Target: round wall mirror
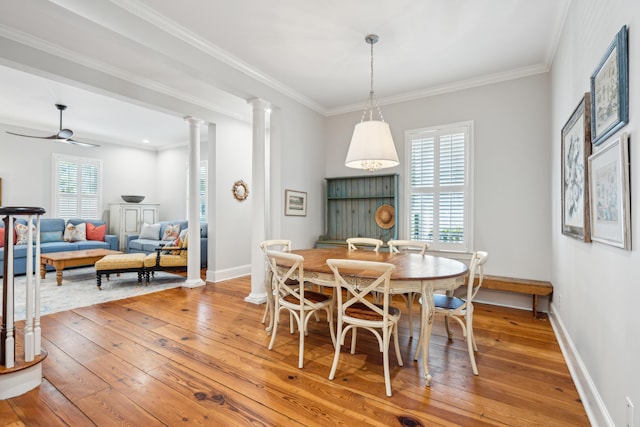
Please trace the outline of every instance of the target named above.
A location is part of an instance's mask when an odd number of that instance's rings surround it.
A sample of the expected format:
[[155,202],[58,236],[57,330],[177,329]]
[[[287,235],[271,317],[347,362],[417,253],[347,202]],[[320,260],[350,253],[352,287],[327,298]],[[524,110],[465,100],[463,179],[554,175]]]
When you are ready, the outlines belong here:
[[241,201],[245,200],[248,196],[249,191],[247,185],[244,181],[240,180],[234,183],[232,190],[235,199],[239,201]]

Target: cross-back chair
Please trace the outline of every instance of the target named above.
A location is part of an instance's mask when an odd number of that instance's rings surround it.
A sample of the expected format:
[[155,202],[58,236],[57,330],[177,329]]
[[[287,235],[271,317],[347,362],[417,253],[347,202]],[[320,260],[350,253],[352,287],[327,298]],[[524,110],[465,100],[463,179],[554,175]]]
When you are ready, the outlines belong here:
[[[460,298],[452,295],[434,294],[434,300],[435,314],[439,314],[444,315],[445,325],[449,338],[452,339],[453,332],[450,328],[449,319],[454,319],[460,324],[467,346],[471,364],[474,375],[478,375],[478,370],[475,358],[475,354],[478,350],[473,332],[473,311],[474,313],[473,301],[482,285],[484,274],[483,267],[488,258],[488,253],[484,251],[479,251],[472,254],[469,266],[469,270],[466,288],[466,295]],[[418,346],[416,359],[421,348],[421,341]]]
[[273,278],[269,266],[269,261],[265,251],[270,250],[277,250],[283,252],[291,252],[292,243],[291,240],[283,239],[274,239],[270,240],[266,240],[260,243],[260,247],[265,254],[265,285],[266,297],[267,299],[265,309],[261,323],[265,324],[268,316],[269,318],[269,323],[265,329],[268,335],[270,333],[273,325],[274,294],[274,288],[272,282]]
[[[273,328],[269,346],[269,350],[273,349],[278,328],[279,313],[286,310],[296,321],[299,333],[299,358],[298,367],[303,369],[304,357],[304,339],[308,332],[308,322],[311,316],[319,311],[325,311],[333,344],[335,345],[336,339],[333,327],[333,306],[334,302],[333,297],[304,288],[304,258],[300,255],[270,250],[265,250],[269,261],[269,266],[274,278],[275,288]],[[290,321],[290,333],[294,334],[294,324]]]
[[[392,395],[389,367],[389,348],[391,339],[393,338],[398,365],[403,366],[398,341],[398,323],[401,314],[399,309],[390,305],[390,275],[395,268],[394,264],[368,261],[330,259],[326,262],[334,273],[337,299],[337,308],[338,314],[335,353],[329,379],[333,381],[339,362],[341,347],[344,343],[347,332],[352,331],[351,354],[355,354],[357,328],[362,328],[371,332],[377,339],[380,351],[383,355],[383,365],[386,393],[387,397]],[[370,271],[376,273],[377,278],[366,285],[356,285],[348,276],[348,271]],[[382,294],[382,304],[376,304],[372,302],[372,294],[375,290]]]
[[360,248],[369,248],[373,247],[374,252],[378,252],[379,248],[383,245],[383,241],[378,239],[370,238],[358,237],[351,238],[345,239],[349,250],[356,250]]

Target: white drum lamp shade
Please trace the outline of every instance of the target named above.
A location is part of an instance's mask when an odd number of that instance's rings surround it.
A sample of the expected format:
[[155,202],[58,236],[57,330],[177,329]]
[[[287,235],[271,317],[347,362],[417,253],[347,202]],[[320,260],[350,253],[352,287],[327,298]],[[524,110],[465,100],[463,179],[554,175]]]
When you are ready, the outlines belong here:
[[370,171],[376,171],[383,168],[396,167],[399,163],[399,161],[393,140],[390,129],[389,124],[383,121],[370,120],[360,122],[355,126],[351,141],[345,161],[345,166],[352,168],[364,169]]

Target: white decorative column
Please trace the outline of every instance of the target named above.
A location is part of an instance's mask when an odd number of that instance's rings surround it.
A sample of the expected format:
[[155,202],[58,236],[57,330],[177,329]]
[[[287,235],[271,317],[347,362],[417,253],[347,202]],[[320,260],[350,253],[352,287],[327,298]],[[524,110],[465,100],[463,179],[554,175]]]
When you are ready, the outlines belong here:
[[200,152],[200,126],[203,122],[195,118],[189,116],[184,118],[189,124],[189,160],[188,171],[189,169],[188,182],[189,201],[188,210],[188,255],[187,278],[183,286],[191,288],[202,286],[206,283],[200,278],[200,266],[201,266],[199,204],[200,199],[199,184]]
[[270,109],[270,104],[260,99],[253,99],[248,101],[253,107],[252,169],[251,218],[252,222],[251,253],[251,294],[245,298],[245,301],[257,304],[266,303],[266,293],[264,284],[265,272],[265,266],[264,255],[258,244],[267,239],[267,231],[269,220],[268,210],[266,210],[269,179],[267,173],[269,136],[268,132]]

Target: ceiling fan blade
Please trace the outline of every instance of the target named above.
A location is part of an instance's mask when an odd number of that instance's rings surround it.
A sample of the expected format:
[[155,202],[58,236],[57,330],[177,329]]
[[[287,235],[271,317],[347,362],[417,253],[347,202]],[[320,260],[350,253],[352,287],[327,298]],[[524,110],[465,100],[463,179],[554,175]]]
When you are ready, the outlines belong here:
[[42,139],[58,139],[58,137],[57,135],[53,135],[44,137],[38,136],[28,135],[16,133],[8,131],[6,131],[6,133],[18,136],[31,138]]
[[66,139],[65,143],[66,142],[70,144],[86,147],[99,147],[100,145],[90,143],[82,142],[71,139]]

